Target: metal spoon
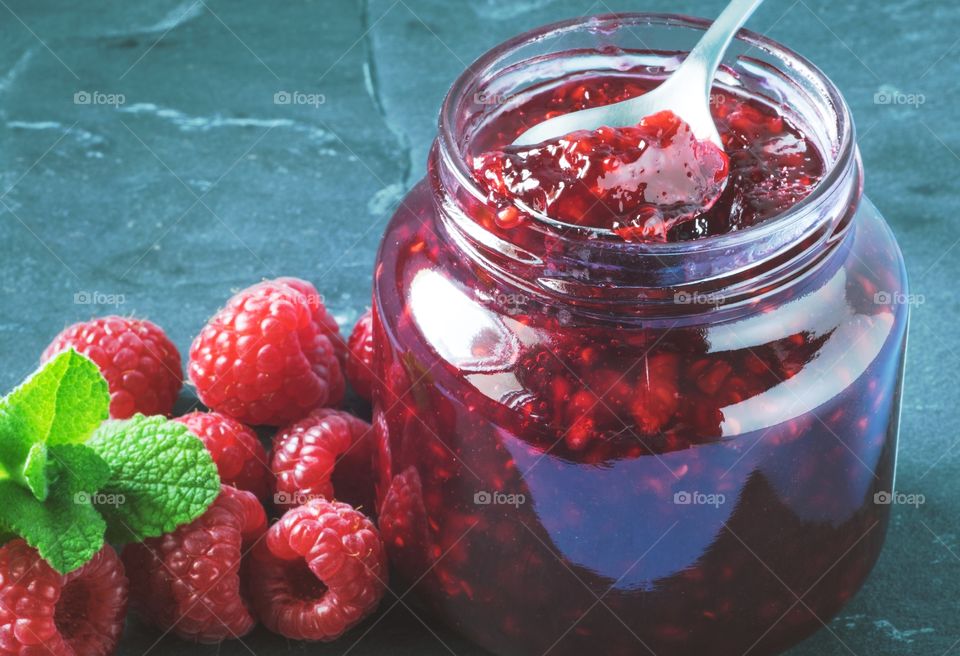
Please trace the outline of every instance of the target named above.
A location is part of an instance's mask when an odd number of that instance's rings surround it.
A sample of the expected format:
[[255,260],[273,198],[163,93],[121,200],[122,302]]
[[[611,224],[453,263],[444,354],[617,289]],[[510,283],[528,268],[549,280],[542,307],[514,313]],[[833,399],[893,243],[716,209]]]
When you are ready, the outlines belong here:
[[617,127],[634,126],[646,117],[665,110],[670,110],[690,125],[693,135],[698,139],[711,141],[722,149],[722,144],[710,111],[710,96],[714,77],[726,50],[737,32],[763,0],[732,0],[714,22],[681,64],[666,80],[653,90],[640,96],[620,102],[586,109],[558,116],[539,123],[523,133],[513,142],[513,146],[526,146],[558,138],[579,130],[594,130],[604,126]]

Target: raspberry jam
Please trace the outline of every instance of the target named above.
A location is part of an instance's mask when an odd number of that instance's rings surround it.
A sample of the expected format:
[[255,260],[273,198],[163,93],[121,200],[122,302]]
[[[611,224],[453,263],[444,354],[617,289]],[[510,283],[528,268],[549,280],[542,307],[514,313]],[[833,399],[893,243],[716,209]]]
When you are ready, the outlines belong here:
[[[693,219],[710,209],[723,191],[728,172],[728,157],[713,142],[697,140],[688,125],[672,112],[665,111],[642,119],[637,126],[620,128],[602,127],[595,131],[579,131],[535,146],[491,151],[474,158],[475,175],[491,202],[498,204],[497,222],[507,229],[524,215],[517,205],[541,212],[566,223],[611,229],[624,239],[666,239],[668,230],[679,223]],[[586,99],[592,107],[602,95],[591,92],[593,87],[603,88],[615,81],[598,77],[589,84],[566,85],[552,95],[567,112]],[[505,120],[502,116],[495,124],[500,128]],[[526,111],[532,103],[527,102],[522,106]]]
[[669,111],[646,118],[637,127],[578,132],[547,144],[523,148],[506,146],[530,126],[557,115],[626,100],[643,94],[661,80],[639,71],[584,77],[545,86],[521,104],[506,109],[472,141],[472,168],[479,185],[496,209],[495,220],[499,228],[509,228],[532,212],[540,212],[562,223],[610,229],[625,239],[683,240],[746,228],[782,212],[806,196],[823,175],[824,163],[819,153],[791,120],[773,105],[720,90],[711,96],[711,106],[725,152],[721,153],[712,143],[694,139],[683,121]]
[[[730,162],[728,182],[710,209],[666,227],[666,241],[618,233],[609,213],[561,216],[545,204],[519,217],[501,216],[518,197],[491,193],[476,176],[523,127],[518,117],[548,115],[547,94],[563,106],[581,86],[612,95],[638,94],[676,67],[676,50],[691,47],[703,26],[690,18],[624,15],[563,23],[520,37],[484,56],[457,81],[446,100],[426,179],[413,188],[388,226],[376,265],[374,295],[375,369],[374,401],[380,525],[395,570],[424,607],[494,653],[517,656],[580,653],[684,655],[778,653],[824,625],[860,588],[880,553],[890,508],[873,500],[893,484],[907,314],[905,273],[899,251],[883,219],[861,194],[861,172],[849,115],[835,87],[803,59],[772,42],[749,36],[737,46],[749,52],[720,76],[715,107]],[[617,205],[618,220],[643,232],[645,197]]]

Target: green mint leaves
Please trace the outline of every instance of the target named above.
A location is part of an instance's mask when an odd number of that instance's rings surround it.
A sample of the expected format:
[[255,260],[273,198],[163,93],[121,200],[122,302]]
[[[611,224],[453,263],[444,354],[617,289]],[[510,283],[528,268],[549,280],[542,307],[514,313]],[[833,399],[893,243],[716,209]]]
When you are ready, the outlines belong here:
[[202,442],[183,425],[158,417],[137,416],[127,421],[110,421],[102,424],[88,443],[110,466],[112,474],[102,490],[106,495],[124,499],[124,503],[98,506],[108,521],[108,539],[119,542],[138,541],[163,534],[198,517],[213,501],[220,492],[220,481],[212,459]]
[[0,401],[0,533],[21,536],[59,572],[69,572],[84,564],[103,546],[105,538],[122,543],[160,535],[200,516],[219,493],[220,483],[216,468],[204,445],[183,426],[161,417],[136,416],[125,421],[107,421],[110,398],[107,384],[94,363],[71,349],[58,355]]
[[4,503],[0,506],[0,523],[5,531],[22,537],[29,544],[37,549],[40,554],[53,568],[62,573],[71,571],[81,566],[100,550],[104,543],[105,521],[89,501],[83,502],[68,494],[51,494],[46,501],[40,502],[29,491],[11,480],[2,480],[0,484],[0,496]]
[[0,401],[0,471],[7,478],[24,485],[42,502],[48,492],[45,472],[48,460],[47,445],[83,443],[108,415],[110,397],[106,381],[93,362],[71,349],[60,354]]
[[111,477],[111,467],[93,449],[86,445],[77,444],[75,445],[56,445],[50,448],[50,453],[53,457],[53,461],[48,470],[51,476],[70,494],[87,494],[101,489]]

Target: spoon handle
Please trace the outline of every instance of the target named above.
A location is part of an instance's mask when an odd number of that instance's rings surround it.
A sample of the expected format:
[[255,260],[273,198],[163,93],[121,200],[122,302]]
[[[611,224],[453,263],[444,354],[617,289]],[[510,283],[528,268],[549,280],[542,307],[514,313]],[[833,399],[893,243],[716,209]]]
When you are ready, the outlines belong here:
[[645,117],[666,110],[676,112],[682,108],[682,115],[698,138],[708,140],[721,147],[722,143],[710,111],[710,96],[716,71],[722,60],[725,51],[742,25],[746,22],[762,0],[731,0],[683,61],[662,84],[651,91],[629,99],[607,105],[593,107],[552,117],[526,130],[514,140],[513,145],[524,146],[538,143],[582,129],[596,129],[602,126],[632,126]]
[[681,66],[684,70],[684,76],[691,76],[687,79],[695,79],[704,84],[708,98],[712,88],[713,79],[727,49],[736,34],[754,12],[763,0],[732,0],[715,20],[697,44],[690,52]]

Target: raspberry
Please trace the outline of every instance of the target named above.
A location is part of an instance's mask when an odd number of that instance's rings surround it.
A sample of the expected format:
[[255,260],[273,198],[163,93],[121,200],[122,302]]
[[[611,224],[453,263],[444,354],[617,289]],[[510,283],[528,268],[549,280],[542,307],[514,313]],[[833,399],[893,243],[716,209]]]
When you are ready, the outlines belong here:
[[387,490],[380,510],[379,523],[387,550],[393,563],[402,563],[417,576],[427,572],[430,565],[428,560],[432,554],[434,541],[431,536],[428,516],[424,503],[421,479],[416,469],[411,466],[393,478]]
[[321,297],[310,283],[292,278],[279,278],[257,284],[234,295],[223,309],[214,315],[194,341],[190,352],[189,375],[202,401],[209,407],[250,425],[280,425],[303,418],[314,408],[341,403],[346,383],[342,371],[347,351],[335,320],[328,314]]
[[120,560],[110,546],[105,546],[85,565],[65,575],[57,573],[24,540],[16,539],[0,547],[0,655],[27,655],[54,654],[61,656],[104,656],[114,653],[123,630],[127,603],[128,583]]
[[134,607],[146,620],[187,640],[210,643],[243,636],[255,626],[255,620],[241,591],[240,566],[245,547],[261,536],[266,526],[266,515],[256,496],[224,484],[219,496],[201,517],[163,536],[127,546],[122,555],[131,579],[131,597]]
[[275,503],[281,507],[290,508],[314,497],[346,500],[357,505],[372,507],[374,499],[372,462],[373,436],[371,426],[361,419],[342,411],[330,409],[319,409],[304,419],[281,430],[275,435],[271,469],[276,478]]
[[332,641],[373,612],[384,594],[387,566],[382,540],[373,523],[366,516],[344,503],[312,498],[304,505],[288,511],[268,532],[267,539],[256,546],[250,564],[253,570],[248,578],[252,603],[260,619],[269,630],[291,639]]
[[72,347],[95,362],[108,383],[111,396],[110,415],[116,419],[126,419],[138,412],[147,415],[170,415],[183,383],[180,353],[161,328],[149,321],[115,316],[108,316],[89,321],[76,323],[63,330],[43,352],[41,360],[46,362],[65,349]]
[[185,425],[202,440],[217,466],[222,482],[252,493],[262,500],[266,499],[270,493],[272,478],[265,449],[254,431],[234,419],[215,412],[194,412],[173,420]]
[[374,343],[372,310],[367,310],[356,323],[348,342],[349,351],[346,366],[347,377],[357,394],[368,401],[372,401],[372,389],[374,380],[373,367],[373,355]]

